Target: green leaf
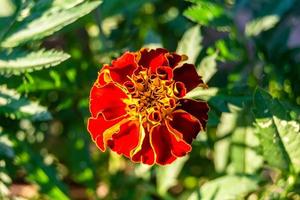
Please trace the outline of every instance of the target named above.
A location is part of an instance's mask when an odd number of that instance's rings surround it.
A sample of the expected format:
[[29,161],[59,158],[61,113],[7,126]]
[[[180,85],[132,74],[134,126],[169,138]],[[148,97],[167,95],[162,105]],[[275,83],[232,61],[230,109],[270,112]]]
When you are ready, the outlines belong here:
[[269,16],[265,16],[258,18],[255,19],[246,24],[245,32],[247,36],[256,36],[260,34],[262,32],[268,30],[272,28],[280,21],[280,17],[276,15],[267,15]]
[[32,150],[29,145],[25,142],[21,142],[12,135],[12,139],[14,143],[14,149],[16,153],[15,162],[17,166],[21,166],[26,169],[27,173],[26,179],[31,182],[38,184],[42,193],[46,195],[51,199],[69,200],[66,187],[63,182],[58,179],[56,174],[56,170],[50,165],[46,165],[43,161],[43,157],[39,154]]
[[38,0],[34,5],[34,6],[31,10],[32,13],[36,13],[41,12],[47,9],[47,10],[62,9],[66,9],[74,7],[81,3],[85,1],[86,0]]
[[15,51],[11,53],[4,53],[0,54],[0,74],[13,74],[18,75],[22,73],[23,72],[29,72],[46,68],[57,65],[64,61],[70,57],[69,55],[60,51],[48,50],[50,51],[41,50],[40,51],[27,53],[28,52],[16,51]]
[[214,163],[216,171],[220,173],[225,172],[229,162],[230,154],[230,140],[227,136],[231,134],[234,129],[236,125],[236,120],[237,116],[231,113],[222,113],[221,117],[220,118],[220,122],[218,126],[217,127],[216,134],[217,138],[223,138],[223,139],[216,141],[214,147]]
[[[246,24],[245,33],[248,36],[256,36],[260,34],[261,32],[266,31],[272,28],[276,25],[277,25],[281,18],[282,17],[283,17],[285,13],[289,12],[289,11],[294,4],[295,0],[288,0],[284,1],[277,1],[279,2],[275,3],[272,1],[267,1],[263,3],[260,5],[260,9],[258,9],[258,12],[255,12],[255,18]],[[249,5],[253,6],[251,7],[256,7],[255,3]]]
[[180,54],[184,54],[188,56],[188,60],[185,62],[191,63],[195,63],[198,56],[202,48],[201,44],[202,38],[199,26],[194,26],[186,31],[181,39],[178,44],[176,52],[177,52]]
[[0,40],[1,42],[2,38],[7,31],[14,22],[18,13],[20,9],[21,4],[20,0],[1,0],[0,3]]
[[186,96],[188,97],[186,98],[191,98],[195,99],[200,98],[204,100],[209,100],[215,96],[220,92],[220,89],[216,87],[211,87],[207,89],[203,89],[203,88],[198,87],[192,90],[193,91],[188,92]]
[[224,7],[216,3],[215,3],[208,1],[195,1],[197,4],[188,8],[188,9],[184,11],[184,15],[191,20],[205,26],[211,26],[216,28],[219,30],[227,30],[230,28],[229,26],[231,22],[229,18],[227,16]]
[[39,121],[44,120],[48,120],[52,119],[52,115],[48,112],[46,108],[40,105],[36,102],[33,102],[25,98],[20,96],[15,90],[9,89],[3,86],[0,86],[0,114],[14,119],[17,118],[17,119],[26,118]]
[[272,96],[262,89],[258,88],[255,93],[254,97],[254,101],[255,109],[253,110],[256,118],[256,122],[258,134],[262,148],[264,157],[268,163],[272,166],[277,167],[283,170],[287,170],[290,166],[294,170],[298,172],[300,171],[300,126],[298,122],[293,120],[290,120],[284,107],[277,99],[273,99]]
[[214,54],[204,57],[198,67],[198,69],[197,71],[199,75],[201,75],[204,82],[208,82],[211,78],[217,71],[217,64],[216,60],[217,56],[217,53],[214,53]]
[[222,138],[215,143],[215,154],[214,161],[216,168],[218,172],[222,173],[226,171],[232,174],[232,173],[253,174],[256,170],[262,166],[263,159],[256,151],[259,144],[258,138],[254,135],[254,127],[250,126],[253,124],[251,115],[247,106],[240,108],[233,105],[229,105],[230,113],[222,113],[221,118],[221,122],[217,128],[216,134],[218,138]]
[[246,87],[240,88],[233,88],[229,91],[230,90],[221,90],[218,88],[210,87],[212,88],[205,89],[198,87],[187,93],[186,98],[200,99],[208,101],[209,101],[209,105],[211,105],[216,109],[221,112],[227,112],[229,111],[228,106],[229,103],[237,106],[242,107],[242,105],[252,101],[252,97],[248,93],[252,92]]
[[60,10],[61,9],[53,9],[47,12],[45,12],[40,15],[30,16],[24,20],[14,26],[9,32],[1,44],[2,47],[14,47],[18,45],[27,41],[32,40],[40,39],[44,37],[48,36],[64,27],[65,26],[75,21],[79,18],[89,13],[98,6],[100,5],[101,1],[94,1],[92,2],[86,2],[79,5],[78,6]]
[[234,107],[231,108],[233,115],[235,115],[235,120],[236,126],[235,126],[231,136],[230,157],[230,163],[228,167],[228,173],[247,174],[252,174],[256,172],[263,164],[263,160],[262,156],[257,153],[257,151],[259,144],[259,140],[255,134],[254,127],[250,125],[254,124],[253,123],[253,119],[249,109],[250,105],[248,104],[243,107],[242,109]]
[[216,200],[233,199],[237,199],[242,198],[249,193],[256,190],[258,187],[257,183],[257,179],[251,177],[243,176],[232,175],[228,175],[210,181],[201,186],[201,188],[198,192],[194,192],[188,199],[189,200],[199,200],[197,199],[206,200]]
[[157,189],[159,194],[161,195],[165,195],[170,187],[174,186],[177,182],[177,178],[185,163],[188,159],[187,155],[186,157],[180,158],[179,158],[170,165],[165,166],[161,166],[157,167]]
[[13,15],[14,14],[16,10],[16,6],[14,5],[14,1],[12,0],[4,0],[0,1],[1,10],[0,11],[0,19],[5,17],[9,17]]

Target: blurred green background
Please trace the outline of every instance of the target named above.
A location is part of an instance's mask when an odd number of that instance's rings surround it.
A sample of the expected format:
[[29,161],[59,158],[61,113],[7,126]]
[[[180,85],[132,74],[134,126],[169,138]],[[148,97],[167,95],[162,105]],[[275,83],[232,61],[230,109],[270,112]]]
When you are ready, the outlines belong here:
[[[76,0],[0,0],[0,199],[45,199],[64,200],[69,199],[82,200],[86,199],[163,200],[190,200],[205,199],[209,200],[262,199],[300,199],[300,133],[299,128],[300,114],[300,1],[296,0],[159,0],[110,0],[98,1]],[[210,108],[207,132],[201,133],[193,143],[193,149],[189,156],[179,159],[174,163],[164,167],[135,164],[109,151],[103,153],[95,146],[86,130],[86,123],[89,116],[88,101],[90,89],[104,63],[109,63],[127,50],[136,51],[143,47],[163,47],[189,56],[188,62],[195,64],[199,73],[210,87],[206,90],[197,89],[187,94],[191,98],[208,100]]]

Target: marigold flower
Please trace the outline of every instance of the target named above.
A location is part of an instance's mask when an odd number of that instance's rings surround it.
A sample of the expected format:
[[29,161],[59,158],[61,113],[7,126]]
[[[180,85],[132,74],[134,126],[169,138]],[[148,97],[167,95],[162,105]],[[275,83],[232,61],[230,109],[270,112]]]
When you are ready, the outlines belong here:
[[184,156],[191,151],[191,143],[200,131],[205,129],[208,116],[207,114],[209,109],[206,102],[184,98],[187,92],[199,86],[206,86],[196,72],[194,65],[183,63],[188,57],[169,52],[165,49],[161,48],[149,50],[144,48],[137,52],[126,52],[119,58],[112,62],[111,66],[105,65],[98,74],[98,78],[91,89],[90,96],[90,108],[91,116],[88,121],[88,130],[93,140],[97,145],[101,151],[105,151],[108,146],[112,150],[129,158],[135,162],[140,162],[151,165],[155,163],[161,165],[172,163],[178,157]]

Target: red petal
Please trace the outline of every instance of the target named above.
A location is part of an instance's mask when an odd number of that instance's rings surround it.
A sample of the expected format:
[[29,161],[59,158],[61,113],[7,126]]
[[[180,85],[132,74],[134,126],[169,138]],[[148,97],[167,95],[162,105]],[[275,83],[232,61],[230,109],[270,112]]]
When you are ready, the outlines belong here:
[[181,61],[185,60],[185,56],[181,56],[175,53],[169,53],[171,54],[167,55],[167,58],[169,62],[169,66],[172,68],[175,68]]
[[181,98],[185,96],[186,94],[186,89],[184,83],[180,82],[176,82],[174,85],[174,93],[176,97]]
[[113,135],[111,140],[108,141],[108,145],[111,149],[119,154],[123,154],[127,157],[130,157],[130,152],[138,145],[139,141],[139,125],[138,121],[128,121],[127,123],[121,124],[119,132]]
[[96,84],[100,84],[98,85],[103,86],[112,81],[110,75],[109,68],[108,70],[109,66],[108,65],[104,65],[101,70],[98,74],[98,78],[97,79]]
[[167,66],[169,65],[168,60],[165,55],[169,52],[167,50],[162,48],[152,49],[150,51],[146,48],[140,51],[141,54],[141,57],[138,63],[144,67],[149,68],[150,68],[151,73],[155,73],[156,72],[156,68],[160,66]]
[[121,84],[122,84],[130,79],[127,77],[132,75],[134,71],[137,67],[138,66],[136,62],[136,54],[129,52],[125,52],[121,57],[116,60],[113,61],[111,67],[108,67],[112,80]]
[[145,164],[151,165],[154,164],[155,160],[155,155],[152,147],[151,146],[150,142],[149,133],[148,134],[146,131],[145,136],[143,139],[141,149],[133,155],[131,159],[136,162],[141,162]]
[[182,66],[178,67],[177,67],[173,70],[174,76],[174,80],[179,81],[184,83],[188,93],[190,91],[193,89],[203,82],[201,79],[202,78],[198,75],[194,65],[192,64],[183,64]]
[[126,114],[125,110],[126,104],[121,100],[129,97],[119,88],[116,86],[111,82],[101,87],[96,84],[92,87],[90,95],[90,111],[93,117],[96,118],[99,113],[102,112],[107,120],[110,120],[121,116]]
[[179,132],[179,133],[187,143],[191,144],[193,140],[194,139],[195,139],[201,128],[199,121],[193,116],[190,114],[182,110],[177,110],[172,113],[173,118],[171,119],[173,120],[168,121],[167,125],[169,125],[171,130]]
[[165,80],[171,80],[173,77],[173,71],[171,67],[165,66],[160,66],[156,68],[156,73],[159,78],[160,76],[160,79]]
[[101,112],[98,116],[98,118],[89,118],[88,123],[88,130],[91,135],[91,136],[93,139],[93,141],[96,141],[98,147],[103,151],[105,151],[105,149],[103,139],[103,132],[114,125],[121,121],[124,117],[113,120],[108,121],[104,119],[104,117],[102,113]]
[[199,120],[201,126],[201,130],[205,130],[207,121],[208,119],[208,114],[209,108],[207,103],[206,102],[198,101],[190,99],[180,99],[179,101],[180,105],[176,108],[179,109],[180,109],[184,110],[189,113],[195,117]]
[[188,152],[191,150],[191,146],[184,141],[180,138],[176,138],[174,133],[170,132],[167,127],[166,125],[160,125],[155,127],[151,130],[150,137],[156,156],[156,163],[163,165],[171,163],[178,157],[184,156]]

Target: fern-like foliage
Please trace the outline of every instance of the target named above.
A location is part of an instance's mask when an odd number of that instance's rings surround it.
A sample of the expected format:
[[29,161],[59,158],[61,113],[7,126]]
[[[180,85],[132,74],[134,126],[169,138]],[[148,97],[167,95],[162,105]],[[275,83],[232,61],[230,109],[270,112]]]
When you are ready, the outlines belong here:
[[4,53],[0,54],[0,74],[13,74],[17,75],[25,71],[30,72],[32,71],[57,65],[70,57],[69,55],[60,51],[48,50],[50,51],[43,50],[39,50],[41,51],[33,52],[15,51],[11,53]]
[[[55,51],[36,50],[32,52],[20,50],[20,46],[29,42],[38,40],[50,35],[89,13],[99,5],[102,1],[91,1],[77,0],[73,1],[69,0],[65,1],[59,0],[39,0],[33,4],[31,1],[27,1],[23,2],[16,0],[14,5],[11,5],[11,10],[8,12],[0,14],[0,73],[19,75],[23,72],[29,72],[52,66],[55,66],[69,58],[70,56],[66,53]],[[4,0],[0,5],[1,6],[7,6],[11,1]]]
[[75,21],[79,18],[87,14],[97,7],[101,3],[98,1],[93,2],[86,2],[71,8],[63,9],[58,6],[48,9],[44,12],[40,13],[41,12],[34,12],[20,22],[15,23],[15,25],[11,28],[1,44],[2,47],[14,47],[28,41],[44,38],[46,36],[48,36],[64,27],[65,26]]
[[[25,72],[30,72],[58,65],[62,62],[70,58],[69,54],[55,50],[46,50],[40,47],[40,40],[58,31],[94,10],[101,2],[97,1],[73,0],[0,0],[0,81],[2,76],[20,75]],[[18,127],[18,120],[23,119],[28,119],[32,121],[40,121],[51,120],[52,116],[46,107],[39,105],[37,101],[32,101],[18,93],[15,89],[10,89],[0,83],[0,155],[1,159],[0,174],[0,199],[6,199],[9,194],[9,186],[12,182],[6,169],[6,163],[13,162],[18,166],[23,166],[30,175],[25,178],[30,182],[39,184],[41,193],[45,194],[51,199],[59,199],[68,200],[67,189],[55,175],[55,171],[43,162],[43,158],[32,150],[30,145],[24,141],[17,139],[15,132],[8,131],[11,138],[13,145],[9,146],[4,141],[9,141],[9,137],[4,137],[3,130],[10,129],[3,126],[1,119],[15,120],[15,126]],[[14,155],[10,156],[9,155],[16,153],[17,160]],[[2,158],[8,158],[4,161]],[[13,146],[14,150],[10,147]]]

